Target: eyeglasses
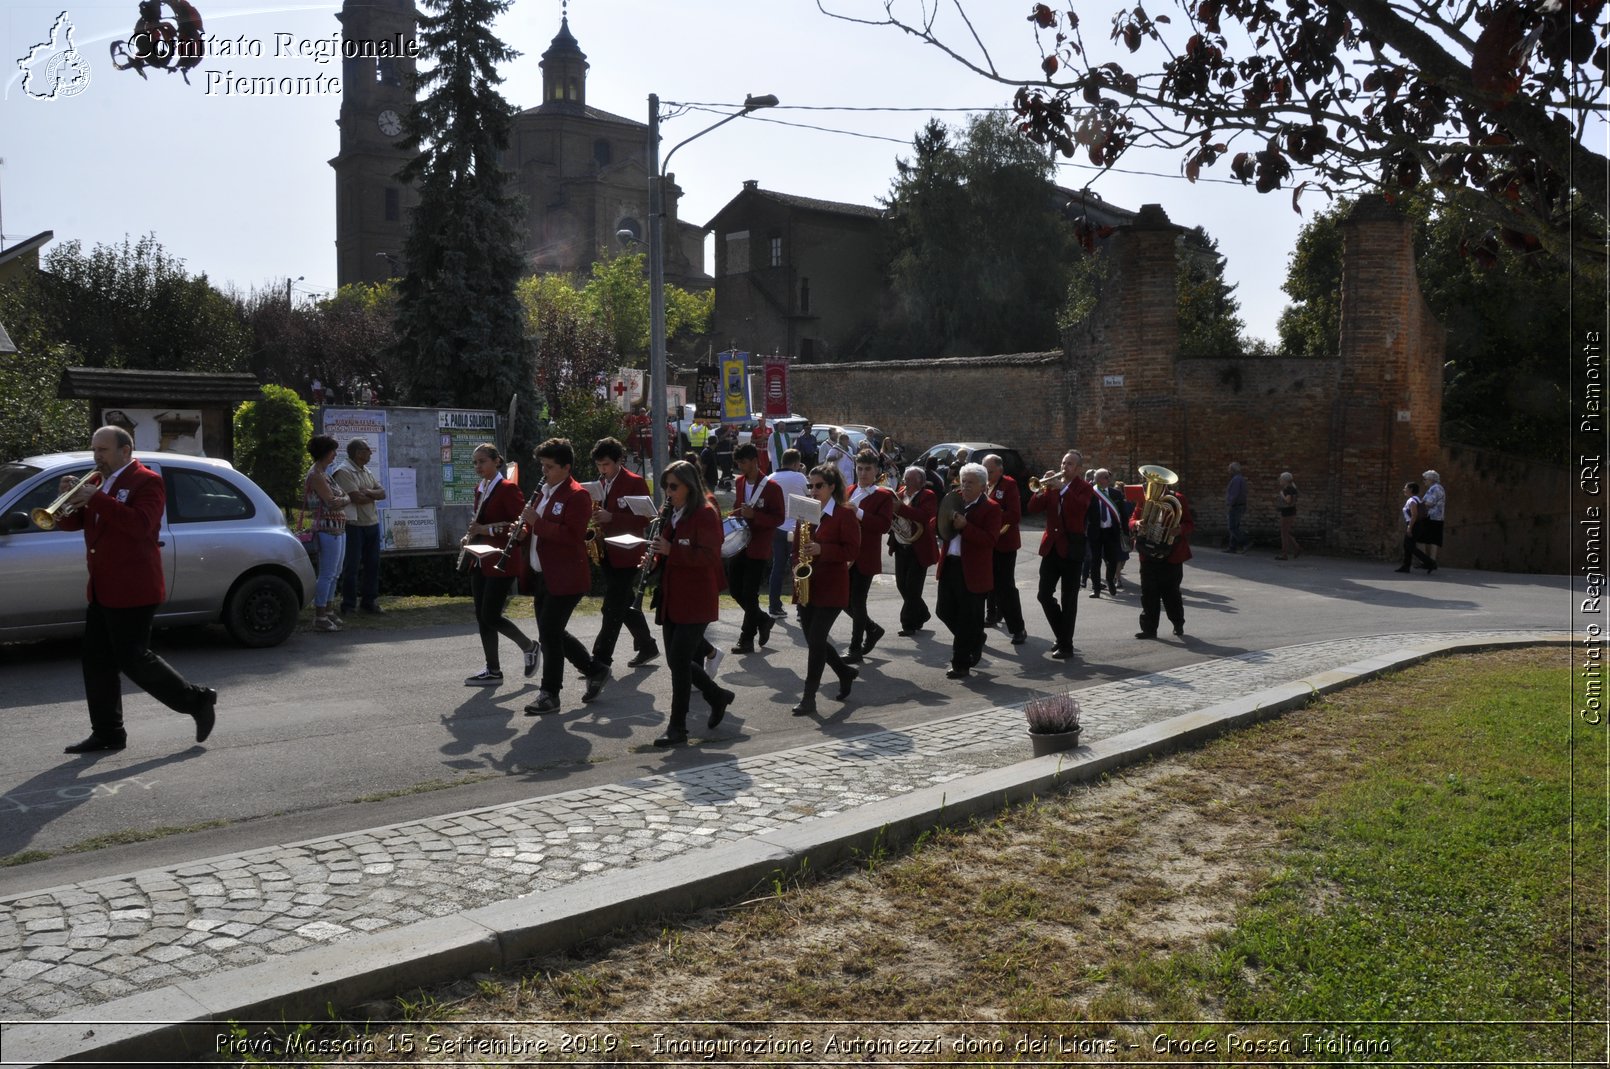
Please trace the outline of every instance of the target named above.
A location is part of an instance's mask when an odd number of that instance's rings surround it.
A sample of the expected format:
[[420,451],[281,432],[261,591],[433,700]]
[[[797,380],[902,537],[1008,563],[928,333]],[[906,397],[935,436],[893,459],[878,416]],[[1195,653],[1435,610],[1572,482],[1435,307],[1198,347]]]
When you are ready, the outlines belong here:
[[816,481],[808,484],[808,489],[819,489],[826,488],[829,484],[822,481]]
[[666,490],[668,491],[682,488],[682,484],[667,480],[664,484]]

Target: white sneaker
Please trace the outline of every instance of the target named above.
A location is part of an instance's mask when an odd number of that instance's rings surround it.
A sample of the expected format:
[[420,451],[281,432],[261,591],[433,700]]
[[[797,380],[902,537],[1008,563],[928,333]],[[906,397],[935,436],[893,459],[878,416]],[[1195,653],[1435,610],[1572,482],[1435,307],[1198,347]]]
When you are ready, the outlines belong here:
[[714,652],[704,660],[704,669],[707,676],[713,679],[726,653],[721,648],[716,648]]
[[501,671],[495,671],[484,669],[479,673],[465,679],[465,686],[496,686],[501,685],[503,678]]

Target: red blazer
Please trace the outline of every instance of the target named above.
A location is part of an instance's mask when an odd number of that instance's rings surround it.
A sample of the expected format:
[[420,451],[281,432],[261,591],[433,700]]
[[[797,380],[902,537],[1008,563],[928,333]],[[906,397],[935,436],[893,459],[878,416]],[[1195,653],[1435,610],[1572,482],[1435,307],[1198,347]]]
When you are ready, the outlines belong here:
[[[986,594],[993,589],[993,553],[999,537],[1002,509],[986,494],[980,497],[971,510],[966,513],[967,523],[961,533],[961,559],[966,587],[972,594]],[[951,559],[944,553],[948,539],[940,547],[941,556],[936,576],[941,578]]]
[[859,519],[861,531],[860,547],[856,560],[856,568],[863,576],[875,576],[880,574],[884,550],[884,538],[890,528],[898,499],[893,492],[883,487],[874,487],[860,502],[861,515]]
[[1085,522],[1094,488],[1081,477],[1076,477],[1067,485],[1066,494],[1060,488],[1053,490],[1042,490],[1032,496],[1027,505],[1028,513],[1046,513],[1046,525],[1038,552],[1043,557],[1053,553],[1060,557],[1067,557],[1070,551],[1068,539],[1070,535],[1084,540]]
[[[834,513],[822,517],[821,522],[813,527],[812,541],[821,544],[822,552],[814,558],[807,558],[812,564],[809,604],[829,608],[847,608],[849,600],[849,567],[856,561],[861,545],[861,527],[853,509],[845,503],[835,505]],[[797,565],[800,559],[798,554],[799,532],[796,526],[794,556]]]
[[693,624],[714,622],[719,616],[719,593],[722,585],[721,548],[724,534],[719,511],[710,505],[684,514],[681,524],[666,527],[665,535],[671,546],[669,557],[662,563],[661,587],[656,623]]
[[[772,556],[772,537],[775,531],[785,520],[785,497],[780,486],[773,481],[766,481],[762,487],[755,503],[754,516],[746,521],[750,526],[751,538],[743,554],[748,559],[769,561]],[[744,477],[739,475],[735,484],[735,506],[733,515],[737,515],[736,508],[747,502],[748,488]]]
[[83,530],[89,575],[85,597],[108,608],[129,608],[163,604],[166,599],[165,579],[158,537],[166,502],[165,485],[160,475],[133,459],[113,485],[110,493],[97,492],[82,509],[59,520],[58,530]]
[[[511,536],[525,503],[524,496],[518,485],[505,478],[497,483],[484,506],[480,506],[480,496],[478,487],[472,504],[480,509],[478,522],[484,525],[510,524],[509,533],[491,536],[486,539],[488,544],[503,546]],[[495,569],[496,557],[483,558],[478,562],[481,573],[489,577],[519,576],[524,570],[525,552],[510,551],[507,569],[500,572]]]
[[1015,480],[1004,473],[990,492],[990,497],[1002,510],[1002,528],[995,547],[996,552],[1016,552],[1021,546],[1021,535],[1022,499]]
[[924,488],[919,490],[909,505],[897,495],[894,513],[917,523],[921,532],[911,546],[919,563],[926,568],[937,563],[939,553],[935,533],[937,519],[938,497],[931,489]]
[[[585,545],[585,535],[592,513],[592,497],[573,477],[555,489],[544,508],[529,521],[528,526],[537,540],[536,553],[548,592],[558,596],[585,594],[591,589],[592,575]],[[540,503],[540,492],[533,495],[533,505]]]
[[[625,534],[643,536],[650,522],[650,518],[632,514],[622,503],[621,499],[630,496],[650,496],[648,485],[642,476],[623,467],[613,480],[600,507],[613,515],[609,523],[601,525],[603,537]],[[644,549],[623,549],[606,544],[604,562],[612,568],[638,569]]]
[[[1178,536],[1169,555],[1165,558],[1165,562],[1171,564],[1180,564],[1192,557],[1188,536],[1194,531],[1194,512],[1183,494],[1176,490],[1171,490],[1172,494],[1179,499],[1181,506],[1181,518]],[[1132,532],[1139,532],[1142,509],[1137,507],[1130,523]],[[1135,544],[1135,549],[1143,558],[1148,556],[1140,548],[1138,539]]]

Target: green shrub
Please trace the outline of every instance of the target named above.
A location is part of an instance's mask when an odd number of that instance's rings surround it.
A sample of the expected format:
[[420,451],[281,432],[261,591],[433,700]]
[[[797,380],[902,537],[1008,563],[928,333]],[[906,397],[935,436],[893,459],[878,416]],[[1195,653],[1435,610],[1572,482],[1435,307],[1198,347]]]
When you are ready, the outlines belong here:
[[234,416],[236,466],[261,487],[282,507],[295,508],[302,503],[302,479],[311,462],[307,452],[307,444],[313,432],[309,406],[293,391],[276,385],[264,385],[262,389],[262,400],[241,403]]
[[[575,462],[572,469],[572,476],[579,481],[589,481],[597,478],[597,472],[590,455],[597,440],[613,436],[624,443],[626,439],[624,415],[614,404],[589,391],[575,390],[566,392],[553,407],[556,417],[552,422],[549,432],[552,436],[569,439],[575,451]],[[522,461],[522,470],[540,471],[540,466],[532,464],[524,458],[514,458]]]

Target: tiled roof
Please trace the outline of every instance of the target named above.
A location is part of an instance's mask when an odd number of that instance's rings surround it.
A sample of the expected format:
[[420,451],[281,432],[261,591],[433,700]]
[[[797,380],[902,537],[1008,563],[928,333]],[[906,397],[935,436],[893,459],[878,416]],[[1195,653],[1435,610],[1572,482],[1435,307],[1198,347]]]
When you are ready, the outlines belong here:
[[849,203],[824,200],[783,193],[756,187],[749,191],[787,205],[802,209],[832,214],[851,215],[874,219],[883,219],[887,213],[883,208]]
[[117,398],[127,401],[150,401],[156,403],[189,402],[234,402],[257,399],[261,394],[259,380],[250,372],[226,373],[209,373],[75,367],[64,369],[57,395],[63,398]]

